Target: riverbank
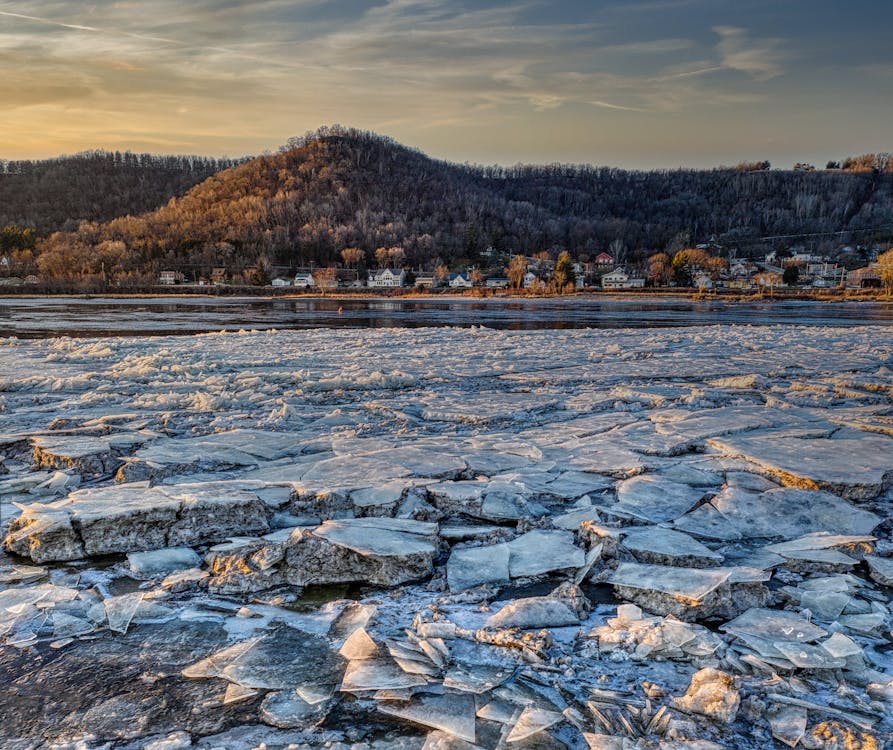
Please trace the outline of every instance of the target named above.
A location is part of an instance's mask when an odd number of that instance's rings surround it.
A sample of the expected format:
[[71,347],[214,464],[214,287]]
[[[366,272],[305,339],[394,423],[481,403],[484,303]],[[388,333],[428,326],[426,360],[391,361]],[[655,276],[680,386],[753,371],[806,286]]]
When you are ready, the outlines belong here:
[[26,293],[16,290],[0,287],[0,299],[183,299],[248,299],[353,300],[400,299],[410,301],[477,301],[575,300],[596,301],[600,300],[701,301],[719,300],[725,303],[818,302],[863,302],[893,304],[893,297],[880,290],[775,290],[771,293],[724,289],[705,291],[689,288],[653,288],[622,290],[585,289],[568,294],[536,293],[525,290],[486,289],[436,291],[413,289],[340,289],[327,292],[287,288],[241,286],[207,287],[202,288],[174,286],[120,291],[110,290],[84,291],[37,291]]

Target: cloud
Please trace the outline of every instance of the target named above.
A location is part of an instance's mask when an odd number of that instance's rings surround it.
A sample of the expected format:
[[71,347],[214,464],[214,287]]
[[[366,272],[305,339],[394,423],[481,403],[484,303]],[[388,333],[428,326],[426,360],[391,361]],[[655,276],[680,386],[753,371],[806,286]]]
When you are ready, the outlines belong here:
[[778,49],[781,43],[779,39],[768,39],[757,41],[751,41],[747,29],[733,26],[716,26],[712,29],[720,38],[717,48],[722,68],[743,72],[757,80],[764,81],[779,76],[784,72],[781,62],[782,56]]

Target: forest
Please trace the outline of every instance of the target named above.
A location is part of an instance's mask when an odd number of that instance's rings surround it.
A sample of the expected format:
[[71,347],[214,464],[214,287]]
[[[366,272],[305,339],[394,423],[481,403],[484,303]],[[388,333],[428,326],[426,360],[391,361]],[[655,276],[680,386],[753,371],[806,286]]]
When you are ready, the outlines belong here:
[[850,157],[820,170],[804,164],[790,170],[771,169],[767,161],[706,170],[633,171],[615,168],[558,164],[510,167],[462,165],[439,161],[373,133],[333,126],[290,140],[280,151],[239,162],[98,152],[50,162],[3,162],[0,166],[0,225],[33,230],[30,250],[19,252],[8,273],[38,273],[42,279],[98,279],[121,286],[149,284],[161,269],[177,269],[191,279],[222,266],[235,275],[257,267],[288,269],[339,264],[348,256],[361,268],[375,267],[377,248],[401,248],[406,265],[414,268],[461,267],[510,253],[567,252],[581,260],[606,250],[620,261],[639,262],[657,251],[672,252],[710,239],[741,257],[798,244],[826,254],[843,245],[886,242],[893,238],[893,159],[884,154]]

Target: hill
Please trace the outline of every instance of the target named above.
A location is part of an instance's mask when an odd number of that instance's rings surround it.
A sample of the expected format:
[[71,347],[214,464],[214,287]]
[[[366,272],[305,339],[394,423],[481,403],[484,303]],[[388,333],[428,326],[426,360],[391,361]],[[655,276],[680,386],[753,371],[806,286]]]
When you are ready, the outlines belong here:
[[119,217],[100,225],[86,224],[73,231],[54,235],[39,245],[41,272],[49,278],[102,273],[136,283],[167,267],[206,275],[212,266],[225,266],[233,272],[252,267],[259,261],[282,266],[335,263],[343,248],[360,248],[364,264],[373,264],[375,248],[401,246],[410,266],[431,265],[437,260],[453,264],[476,262],[484,249],[530,253],[566,248],[574,255],[592,255],[608,247],[631,260],[668,247],[682,247],[713,235],[724,245],[741,247],[743,254],[768,236],[791,235],[777,242],[792,245],[801,237],[817,250],[852,240],[886,239],[893,235],[893,174],[881,170],[747,171],[741,169],[638,171],[570,165],[483,167],[442,162],[375,134],[334,127],[292,141],[277,153],[259,157],[216,173],[152,212]]
[[99,151],[93,151],[75,155],[43,160],[0,160],[0,225],[34,229],[37,234],[47,234],[55,230],[75,229],[81,220],[105,222],[121,215],[143,213],[154,209],[215,173],[245,160],[220,159],[192,156],[167,156]]

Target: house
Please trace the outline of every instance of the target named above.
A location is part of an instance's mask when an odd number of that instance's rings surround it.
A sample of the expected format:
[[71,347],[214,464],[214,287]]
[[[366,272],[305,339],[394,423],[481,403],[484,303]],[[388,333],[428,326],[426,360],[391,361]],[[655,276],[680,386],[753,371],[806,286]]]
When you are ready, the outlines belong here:
[[523,276],[522,285],[525,288],[531,288],[538,280],[537,276],[533,272],[529,271]]
[[185,279],[183,272],[171,270],[162,270],[159,275],[159,284],[164,285],[172,285],[184,283]]
[[316,286],[316,282],[311,272],[298,272],[294,278],[294,286],[301,288],[310,288]]
[[597,255],[594,261],[596,265],[603,268],[610,267],[614,265],[614,257],[607,253],[603,252]]
[[27,275],[24,279],[24,284],[31,284],[31,285],[40,283],[40,278],[35,275]]
[[212,285],[216,286],[225,285],[227,282],[227,273],[225,268],[221,267],[212,268],[210,280]]
[[371,288],[398,288],[405,286],[406,272],[402,269],[396,269],[387,268],[370,272],[367,286]]
[[448,285],[452,288],[472,288],[474,285],[468,274],[457,273],[450,275]]
[[421,288],[433,288],[435,285],[435,276],[433,272],[420,272],[416,275],[415,286]]
[[707,274],[701,273],[695,277],[693,285],[700,290],[714,289],[714,282]]
[[643,288],[645,284],[645,279],[632,277],[624,271],[623,267],[618,267],[613,271],[602,276],[601,280],[602,288],[607,289],[622,289]]
[[507,288],[509,285],[509,279],[505,277],[491,277],[486,280],[485,285],[488,288]]
[[287,287],[292,285],[292,280],[288,278],[278,277],[271,280],[271,286],[276,287]]
[[853,270],[847,273],[846,280],[846,287],[855,289],[864,288],[877,288],[881,287],[881,270],[879,264],[871,262],[868,266]]

